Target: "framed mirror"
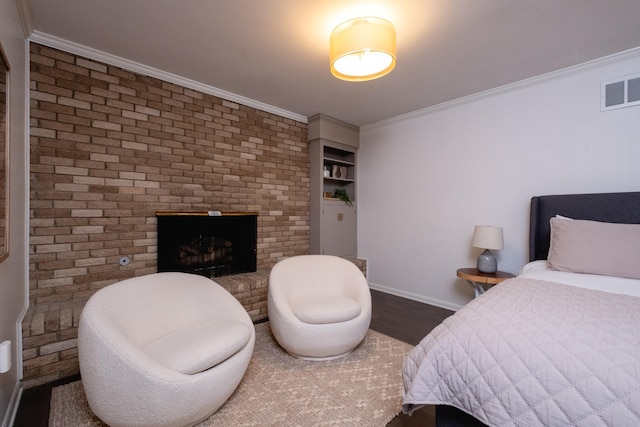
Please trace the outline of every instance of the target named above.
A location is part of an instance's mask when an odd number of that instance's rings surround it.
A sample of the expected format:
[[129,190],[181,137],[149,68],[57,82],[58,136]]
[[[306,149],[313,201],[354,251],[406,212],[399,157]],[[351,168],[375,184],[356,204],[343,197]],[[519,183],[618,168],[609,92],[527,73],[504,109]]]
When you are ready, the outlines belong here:
[[9,229],[8,225],[9,213],[9,208],[8,204],[9,198],[8,164],[9,132],[9,73],[10,69],[8,60],[0,44],[0,262],[8,257],[8,241]]

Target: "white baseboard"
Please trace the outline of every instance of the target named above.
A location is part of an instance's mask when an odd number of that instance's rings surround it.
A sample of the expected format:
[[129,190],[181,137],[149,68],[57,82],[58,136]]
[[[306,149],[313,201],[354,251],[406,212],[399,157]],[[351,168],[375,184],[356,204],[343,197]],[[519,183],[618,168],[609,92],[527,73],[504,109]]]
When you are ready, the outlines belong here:
[[456,304],[452,304],[446,301],[439,300],[425,297],[424,296],[405,291],[400,290],[382,285],[377,284],[370,282],[369,283],[370,288],[379,291],[401,297],[424,303],[446,309],[456,311],[463,307]]

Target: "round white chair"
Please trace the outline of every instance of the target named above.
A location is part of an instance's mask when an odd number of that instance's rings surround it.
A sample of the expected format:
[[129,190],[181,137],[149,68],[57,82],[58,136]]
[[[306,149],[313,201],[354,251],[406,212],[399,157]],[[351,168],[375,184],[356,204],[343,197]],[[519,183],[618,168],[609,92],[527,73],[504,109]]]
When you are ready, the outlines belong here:
[[277,263],[270,272],[268,288],[268,315],[271,329],[278,343],[289,353],[297,357],[312,360],[322,360],[333,359],[347,355],[364,339],[370,326],[371,316],[371,296],[367,281],[363,274],[352,262],[335,256],[323,255],[305,255],[288,258]]
[[184,273],[158,273],[125,280],[108,286],[95,293],[86,304],[80,318],[78,344],[81,378],[90,408],[98,417],[111,426],[185,426],[195,424],[217,411],[232,394],[244,375],[251,358],[255,341],[255,330],[249,315],[236,298],[215,282],[202,276]]

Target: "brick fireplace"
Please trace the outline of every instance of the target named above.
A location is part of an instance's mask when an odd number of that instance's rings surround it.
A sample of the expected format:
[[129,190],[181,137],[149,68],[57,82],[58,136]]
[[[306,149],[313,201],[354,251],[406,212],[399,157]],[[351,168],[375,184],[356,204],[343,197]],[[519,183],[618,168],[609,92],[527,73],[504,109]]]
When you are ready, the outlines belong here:
[[[215,280],[237,297],[255,321],[266,318],[266,280],[270,267],[282,258],[309,253],[309,153],[306,124],[72,54],[31,43],[31,116],[30,307],[23,323],[24,385],[30,387],[78,373],[76,340],[79,317],[84,303],[97,290],[118,280],[157,272],[157,211],[206,212],[257,212],[256,272],[219,277]],[[125,255],[132,262],[123,266],[117,261]]]
[[216,212],[156,212],[158,223],[158,272],[168,272],[175,271],[197,274],[211,278],[256,271],[257,213],[239,212]]

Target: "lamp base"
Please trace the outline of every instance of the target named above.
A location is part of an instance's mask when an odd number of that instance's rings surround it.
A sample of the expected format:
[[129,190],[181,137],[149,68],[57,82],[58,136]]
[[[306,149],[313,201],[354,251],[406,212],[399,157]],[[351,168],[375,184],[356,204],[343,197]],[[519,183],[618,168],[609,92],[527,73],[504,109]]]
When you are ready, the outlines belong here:
[[485,249],[477,258],[477,268],[479,272],[486,273],[495,273],[497,270],[497,260],[495,256],[491,253],[489,249]]

